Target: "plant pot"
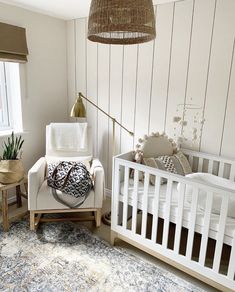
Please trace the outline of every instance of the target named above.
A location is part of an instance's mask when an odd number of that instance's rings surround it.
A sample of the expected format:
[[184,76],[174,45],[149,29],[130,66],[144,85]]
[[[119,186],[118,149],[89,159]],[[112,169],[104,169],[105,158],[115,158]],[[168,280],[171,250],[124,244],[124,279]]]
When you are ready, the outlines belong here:
[[0,163],[0,183],[5,184],[9,184],[17,182],[24,178],[24,170],[23,165],[21,160],[1,160]]

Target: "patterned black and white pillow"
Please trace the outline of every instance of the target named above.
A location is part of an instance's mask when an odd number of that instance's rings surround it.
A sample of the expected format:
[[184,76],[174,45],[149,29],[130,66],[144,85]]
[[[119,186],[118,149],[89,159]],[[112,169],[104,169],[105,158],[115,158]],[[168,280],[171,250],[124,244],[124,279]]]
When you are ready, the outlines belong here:
[[156,159],[162,164],[162,170],[164,167],[164,170],[168,171],[168,172],[177,174],[177,169],[176,171],[175,165],[172,159],[172,156],[160,156]]
[[[143,158],[143,161],[145,165],[162,170],[172,173],[176,174],[183,175],[183,176],[192,172],[191,168],[187,159],[181,151],[180,151],[175,154],[171,156],[160,156],[156,158]],[[155,185],[155,176],[151,174],[150,179],[150,183],[154,185]],[[167,179],[166,178],[162,178],[161,180],[161,184],[166,183]]]

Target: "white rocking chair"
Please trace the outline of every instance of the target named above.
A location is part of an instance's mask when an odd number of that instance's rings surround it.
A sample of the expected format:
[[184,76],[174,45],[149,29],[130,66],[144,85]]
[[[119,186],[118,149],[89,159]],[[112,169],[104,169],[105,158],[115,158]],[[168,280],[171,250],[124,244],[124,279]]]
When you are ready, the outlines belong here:
[[[104,195],[104,170],[99,160],[92,158],[92,139],[91,130],[88,128],[88,142],[87,151],[78,152],[70,151],[57,151],[53,150],[49,147],[50,135],[51,131],[49,129],[50,126],[46,126],[46,156],[39,159],[29,171],[28,176],[28,206],[30,213],[30,229],[35,231],[40,222],[71,220],[80,220],[84,221],[91,220],[95,220],[97,228],[101,223],[101,211]],[[79,208],[71,208],[56,200],[51,193],[51,189],[47,184],[46,174],[47,170],[47,163],[51,161],[79,161],[84,162],[89,160],[90,168],[94,178],[94,187],[90,192],[84,203]],[[42,214],[51,213],[89,212],[90,212],[94,212],[92,216],[79,218],[41,218]],[[65,194],[61,194],[60,199],[73,204],[74,197]]]

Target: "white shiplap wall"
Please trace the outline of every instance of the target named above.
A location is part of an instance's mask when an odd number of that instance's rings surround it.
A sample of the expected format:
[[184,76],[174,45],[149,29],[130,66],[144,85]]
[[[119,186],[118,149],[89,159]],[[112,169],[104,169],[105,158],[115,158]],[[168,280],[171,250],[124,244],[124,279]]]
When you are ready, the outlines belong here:
[[[86,39],[87,25],[87,18],[68,21],[68,77],[69,109],[73,104],[76,91],[81,91],[135,134],[134,138],[117,126],[116,131],[116,153],[132,150],[139,137],[154,131],[166,131],[169,136],[182,132],[180,128],[175,129],[172,119],[176,114],[176,105],[182,103],[192,103],[201,106],[206,122],[202,127],[198,126],[198,131],[202,130],[202,135],[193,146],[194,149],[235,158],[235,68],[234,61],[235,15],[235,0],[187,0],[178,2],[165,4],[160,4],[155,7],[157,34],[156,40],[145,44],[128,46],[117,46],[92,43]],[[112,122],[105,116],[90,105],[87,105],[88,120],[93,129],[94,142],[94,154],[100,158],[106,171],[107,187],[111,188],[112,136]],[[193,126],[193,119],[189,111],[185,118],[190,124],[185,130],[188,137]]]

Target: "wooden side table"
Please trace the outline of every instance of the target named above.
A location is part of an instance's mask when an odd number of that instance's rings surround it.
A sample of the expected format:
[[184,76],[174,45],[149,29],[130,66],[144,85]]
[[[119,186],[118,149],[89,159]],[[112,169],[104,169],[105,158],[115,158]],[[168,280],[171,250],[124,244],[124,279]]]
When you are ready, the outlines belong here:
[[[19,208],[22,207],[22,197],[26,198],[27,200],[28,188],[27,181],[27,177],[23,177],[25,178],[16,183],[3,185],[4,184],[0,184],[0,190],[2,194],[2,209],[3,229],[5,232],[9,230],[9,225],[8,206],[9,206],[8,201],[8,191],[13,188],[15,188],[16,192],[16,201],[10,204],[11,205],[16,204],[18,209]],[[24,185],[25,187],[26,193],[21,192],[21,185]]]

